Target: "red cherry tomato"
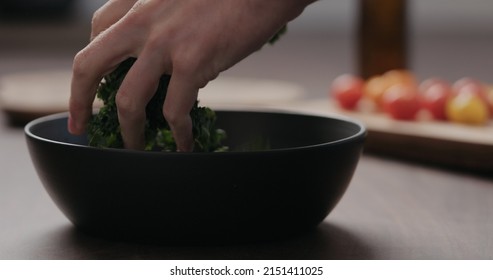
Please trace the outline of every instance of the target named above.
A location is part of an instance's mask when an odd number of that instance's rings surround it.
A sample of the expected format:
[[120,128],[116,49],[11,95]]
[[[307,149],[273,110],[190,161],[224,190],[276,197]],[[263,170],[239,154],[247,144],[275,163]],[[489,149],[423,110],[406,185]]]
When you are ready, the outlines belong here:
[[385,91],[382,97],[382,102],[384,110],[394,119],[401,120],[411,120],[415,119],[417,114],[420,109],[420,104],[416,88],[414,87],[403,85],[394,85]]
[[382,109],[382,97],[385,91],[391,87],[397,85],[416,86],[416,79],[413,73],[407,70],[403,69],[393,69],[395,70],[390,70],[381,75],[373,76],[366,80],[363,90],[364,95],[367,99],[372,101],[378,108]]
[[464,91],[468,91],[481,94],[485,94],[485,90],[486,90],[485,86],[479,81],[475,79],[468,77],[464,77],[454,82],[452,86],[453,91],[457,94]]
[[437,84],[440,84],[451,88],[451,84],[443,79],[436,77],[431,77],[433,78],[429,78],[423,81],[419,84],[419,91],[422,92],[426,91],[428,88]]
[[442,80],[436,79],[430,79],[423,82],[420,87],[420,99],[422,108],[428,111],[432,115],[434,119],[441,120],[446,120],[447,116],[445,110],[446,105],[447,101],[452,95],[452,90],[451,86]]
[[331,94],[336,100],[341,107],[347,109],[351,110],[355,109],[357,105],[363,94],[363,87],[364,83],[361,78],[350,74],[345,74],[338,77],[332,82],[331,89]]

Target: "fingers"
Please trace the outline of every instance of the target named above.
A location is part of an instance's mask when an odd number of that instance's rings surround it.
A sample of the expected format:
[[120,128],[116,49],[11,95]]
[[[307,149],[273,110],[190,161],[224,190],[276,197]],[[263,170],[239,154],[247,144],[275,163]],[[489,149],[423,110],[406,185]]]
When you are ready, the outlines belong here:
[[157,63],[158,59],[151,59],[153,58],[142,54],[137,60],[131,68],[124,79],[116,96],[116,100],[121,131],[122,136],[125,148],[129,149],[142,150],[145,148],[145,134],[146,106],[155,93],[158,86],[160,77],[163,72],[161,65]]
[[85,48],[75,56],[73,66],[73,72],[71,86],[71,94],[69,104],[69,121],[68,128],[71,133],[76,134],[81,134],[85,131],[85,127],[92,114],[92,106],[96,93],[97,87],[103,76],[115,69],[118,64],[133,53],[133,43],[125,37],[125,32],[118,31],[116,25],[102,33]]
[[128,57],[137,57],[140,51],[140,47],[139,42],[142,42],[147,34],[131,23],[135,19],[125,15],[137,2],[137,0],[111,0],[95,13],[92,32],[94,37],[87,47],[82,50],[75,56],[73,66],[73,73],[71,87],[71,95],[69,103],[69,116],[68,131],[74,134],[82,134],[85,130],[86,125],[92,114],[92,106],[96,93],[97,88],[103,76],[111,72],[120,63]]
[[192,80],[187,78],[188,77],[178,74],[173,74],[170,81],[163,109],[164,116],[171,128],[177,146],[177,150],[183,152],[188,152],[192,151],[194,146],[192,128],[192,121],[190,116],[190,112],[197,99],[198,89],[192,82]]
[[81,134],[85,131],[86,124],[90,118],[92,113],[92,103],[93,103],[98,85],[107,69],[98,69],[90,67],[85,63],[89,63],[90,57],[85,60],[82,53],[79,53],[74,60],[71,87],[71,95],[69,101],[69,119],[68,128],[69,132],[76,135]]
[[167,29],[167,25],[161,24],[155,25],[150,29],[148,20],[153,19],[168,22],[167,18],[149,16],[160,2],[156,2],[152,5],[151,1],[125,0],[111,0],[94,15],[91,43],[75,56],[74,60],[69,109],[70,113],[68,128],[72,134],[82,134],[92,114],[92,106],[96,93],[97,88],[103,76],[111,72],[120,63],[128,57],[134,57],[138,58],[126,76],[116,96],[121,133],[126,148],[135,149],[143,149],[145,144],[144,134],[145,126],[145,107],[154,94],[162,74],[173,72],[168,89],[166,101],[163,107],[163,113],[172,130],[179,151],[193,151],[192,121],[190,117],[190,111],[196,101],[198,90],[201,85],[193,82],[196,71],[189,71],[182,75],[183,71],[175,72],[176,68],[167,67],[173,63],[172,59],[149,54],[145,50],[173,52],[173,46],[169,44],[176,34]]
[[94,13],[92,20],[91,37],[91,41],[98,35],[105,30],[121,19],[133,6],[138,0],[109,0],[100,8]]

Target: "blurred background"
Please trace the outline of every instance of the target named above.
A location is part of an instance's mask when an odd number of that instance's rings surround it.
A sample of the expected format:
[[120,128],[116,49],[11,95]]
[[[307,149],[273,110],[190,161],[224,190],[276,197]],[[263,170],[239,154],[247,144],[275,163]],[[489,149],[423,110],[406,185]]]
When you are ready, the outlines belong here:
[[[288,33],[276,46],[264,48],[223,74],[227,76],[278,79],[291,81],[304,87],[309,97],[321,97],[326,95],[330,82],[338,75],[348,72],[356,72],[357,64],[355,32],[357,21],[359,0],[321,0],[308,7],[303,15],[290,24]],[[408,9],[409,21],[408,45],[409,67],[420,78],[436,76],[451,80],[457,79],[463,76],[471,76],[481,80],[493,83],[493,0],[410,0]],[[60,68],[70,68],[72,58],[77,51],[85,46],[88,41],[92,13],[106,1],[100,0],[1,0],[0,5],[0,75],[14,72]]]

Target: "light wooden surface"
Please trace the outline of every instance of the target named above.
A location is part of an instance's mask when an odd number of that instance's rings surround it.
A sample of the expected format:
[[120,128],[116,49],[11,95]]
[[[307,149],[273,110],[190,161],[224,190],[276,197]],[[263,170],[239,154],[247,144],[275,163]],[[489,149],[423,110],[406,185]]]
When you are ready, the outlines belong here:
[[[70,86],[72,73],[70,68],[62,68],[53,70],[21,71],[0,76],[0,110],[5,113],[11,122],[21,124],[38,117],[50,114],[67,111],[70,94]],[[199,91],[199,100],[201,106],[235,106],[239,105],[256,107],[271,106],[287,106],[305,97],[306,93],[304,88],[295,83],[272,79],[261,79],[230,77],[221,77],[211,82],[204,88]],[[102,102],[96,98],[94,102],[94,108],[102,107]]]
[[433,121],[428,119],[419,119],[415,121],[395,121],[383,113],[354,111],[343,110],[332,100],[325,98],[299,102],[293,107],[291,103],[283,107],[292,108],[304,112],[339,115],[352,118],[361,121],[369,130],[366,146],[367,151],[371,151],[380,154],[390,155],[400,158],[417,160],[422,162],[438,164],[444,166],[477,171],[493,174],[493,122],[480,126],[459,124],[448,122]]

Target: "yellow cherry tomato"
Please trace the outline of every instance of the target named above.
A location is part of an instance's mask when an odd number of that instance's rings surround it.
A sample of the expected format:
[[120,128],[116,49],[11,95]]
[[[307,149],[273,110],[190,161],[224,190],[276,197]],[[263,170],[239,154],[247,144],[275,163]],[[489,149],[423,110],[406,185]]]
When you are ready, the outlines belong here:
[[390,85],[386,79],[379,75],[380,76],[374,76],[368,79],[365,83],[363,87],[363,95],[368,99],[374,102],[377,106],[381,106],[381,101],[383,94],[390,86]]
[[454,122],[479,125],[484,124],[488,121],[489,117],[489,109],[487,103],[478,96],[474,94],[459,94],[449,99],[446,104],[446,114],[448,119]]

